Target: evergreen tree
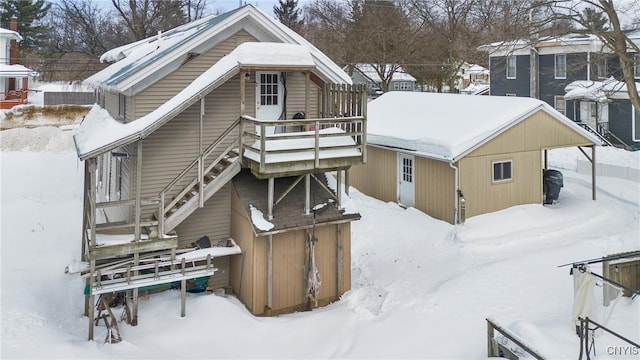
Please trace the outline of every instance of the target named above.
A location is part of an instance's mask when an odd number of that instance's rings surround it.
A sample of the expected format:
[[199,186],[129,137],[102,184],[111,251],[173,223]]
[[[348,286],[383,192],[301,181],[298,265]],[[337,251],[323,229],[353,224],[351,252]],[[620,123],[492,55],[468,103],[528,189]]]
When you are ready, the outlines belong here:
[[23,39],[19,44],[19,48],[37,51],[45,41],[49,30],[44,26],[42,21],[45,17],[51,7],[51,3],[41,0],[2,0],[0,3],[0,27],[9,29],[10,19],[15,15],[18,19],[18,31]]
[[278,0],[279,3],[276,7],[274,4],[273,10],[276,16],[281,23],[298,33],[302,33],[304,23],[300,15],[300,10],[298,7],[298,0]]
[[584,22],[587,26],[587,28],[593,29],[599,31],[605,31],[609,30],[608,27],[608,20],[605,16],[604,13],[600,12],[593,8],[585,8],[582,14],[582,18]]

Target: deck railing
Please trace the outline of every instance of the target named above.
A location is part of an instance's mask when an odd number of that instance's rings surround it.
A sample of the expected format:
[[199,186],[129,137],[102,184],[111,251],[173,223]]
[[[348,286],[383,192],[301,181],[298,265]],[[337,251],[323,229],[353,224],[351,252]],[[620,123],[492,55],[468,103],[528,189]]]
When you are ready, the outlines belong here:
[[[270,173],[270,166],[287,163],[291,172],[313,169],[322,169],[326,167],[328,162],[346,159],[360,163],[366,161],[366,122],[364,116],[358,116],[331,118],[284,120],[261,120],[245,115],[241,117],[240,132],[240,152],[243,156],[244,164],[253,163],[257,166],[247,166],[260,173]],[[304,165],[296,167],[296,163]]]

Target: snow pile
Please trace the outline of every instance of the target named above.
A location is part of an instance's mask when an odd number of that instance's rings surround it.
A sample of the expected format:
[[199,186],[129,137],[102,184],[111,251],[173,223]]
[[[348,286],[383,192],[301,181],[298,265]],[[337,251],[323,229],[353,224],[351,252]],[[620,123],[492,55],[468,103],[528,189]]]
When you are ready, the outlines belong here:
[[250,203],[251,218],[253,225],[258,229],[263,231],[267,231],[271,230],[274,226],[271,222],[267,221],[264,217],[264,215],[261,211],[251,204]]
[[0,131],[0,148],[3,152],[8,151],[56,152],[74,151],[73,134],[72,129],[49,126],[44,126],[32,129],[17,128]]

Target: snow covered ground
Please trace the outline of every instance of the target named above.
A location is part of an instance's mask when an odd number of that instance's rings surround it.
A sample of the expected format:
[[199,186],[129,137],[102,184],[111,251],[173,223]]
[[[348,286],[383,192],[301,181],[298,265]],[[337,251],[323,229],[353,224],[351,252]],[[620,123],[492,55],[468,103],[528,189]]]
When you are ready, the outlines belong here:
[[[572,172],[572,161],[581,154],[570,150],[553,150],[550,164],[563,169],[565,183],[557,206],[525,205],[468,219],[464,225],[458,227],[433,219],[417,210],[375,200],[351,189],[352,200],[363,217],[352,228],[352,289],[338,302],[313,311],[270,318],[254,318],[235,297],[188,293],[186,318],[180,318],[180,292],[170,290],[141,301],[138,327],[119,325],[124,341],[114,345],[104,344],[105,327],[96,327],[96,342],[86,342],[88,320],[81,315],[83,304],[83,283],[78,276],[64,274],[65,266],[80,256],[80,232],[82,197],[82,166],[73,152],[72,132],[56,127],[1,130],[0,230],[1,358],[15,358],[427,358],[486,359],[486,318],[491,318],[518,335],[547,358],[577,359],[580,345],[572,324],[573,282],[568,269],[557,265],[640,248],[639,183],[611,178],[598,177],[598,201],[591,201],[590,177]],[[640,343],[640,297],[617,299],[612,307],[598,307],[592,316],[632,340]],[[598,159],[639,168],[640,154],[611,149],[598,149]],[[638,358],[634,356],[608,356],[608,347],[622,345],[606,334],[596,337],[597,358]],[[601,298],[601,288],[595,288],[595,298]]]

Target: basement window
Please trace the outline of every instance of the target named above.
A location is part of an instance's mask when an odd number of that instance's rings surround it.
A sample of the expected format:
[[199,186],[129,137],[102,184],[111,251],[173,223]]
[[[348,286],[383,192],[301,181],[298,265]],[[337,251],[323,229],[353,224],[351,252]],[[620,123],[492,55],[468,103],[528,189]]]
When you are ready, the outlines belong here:
[[512,180],[512,160],[507,160],[505,161],[498,161],[492,162],[492,178],[494,183],[508,181]]

